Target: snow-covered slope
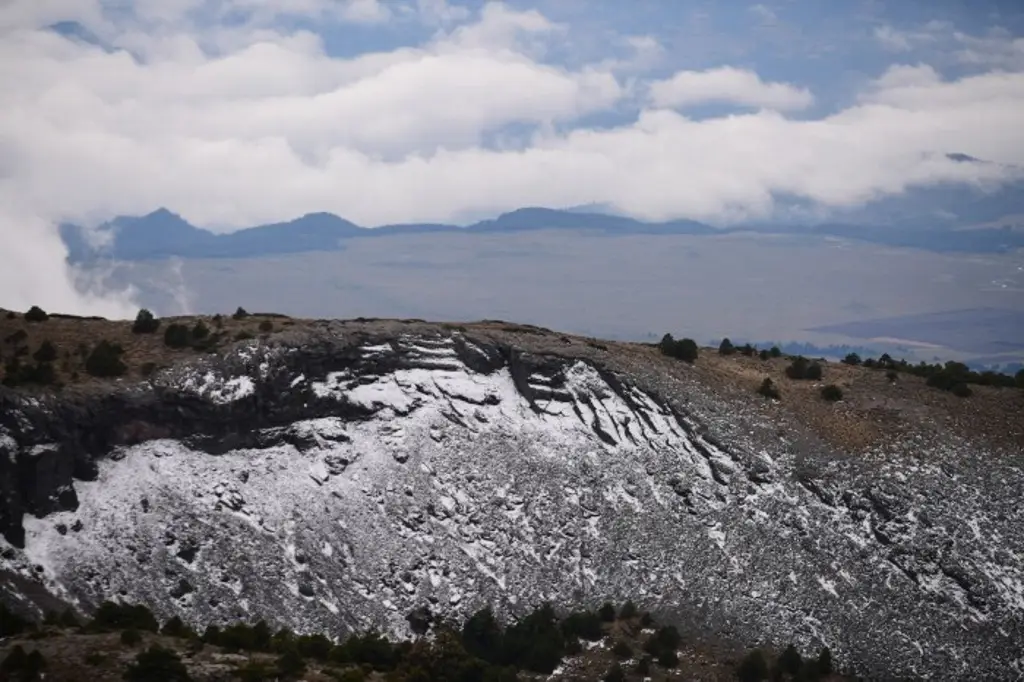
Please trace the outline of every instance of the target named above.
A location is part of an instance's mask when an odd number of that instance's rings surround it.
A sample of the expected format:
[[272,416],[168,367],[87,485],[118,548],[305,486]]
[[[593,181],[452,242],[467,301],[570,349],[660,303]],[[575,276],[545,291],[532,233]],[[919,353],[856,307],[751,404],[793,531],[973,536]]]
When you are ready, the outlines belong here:
[[799,642],[827,646],[863,672],[970,679],[1023,673],[1024,572],[1018,499],[1024,480],[1018,467],[991,461],[965,443],[934,450],[922,440],[867,466],[755,431],[738,408],[735,415],[696,389],[656,390],[658,367],[641,377],[580,356],[529,353],[489,340],[448,332],[352,339],[325,334],[301,344],[268,345],[260,342],[162,374],[148,387],[74,404],[6,398],[0,430],[0,474],[17,472],[18,485],[3,488],[4,568],[42,582],[55,594],[87,607],[112,596],[149,603],[163,616],[177,614],[197,625],[257,617],[300,630],[403,629],[407,612],[425,605],[436,612],[463,615],[489,602],[508,615],[550,599],[560,606],[630,598],[697,633],[715,633],[745,644]]

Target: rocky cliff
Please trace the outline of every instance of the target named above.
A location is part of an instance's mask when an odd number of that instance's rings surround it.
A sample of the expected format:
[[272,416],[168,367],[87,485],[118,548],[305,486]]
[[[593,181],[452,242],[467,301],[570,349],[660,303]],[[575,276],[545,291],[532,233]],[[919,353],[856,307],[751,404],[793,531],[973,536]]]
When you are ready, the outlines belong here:
[[421,606],[461,616],[488,602],[508,616],[547,600],[566,606],[629,598],[675,622],[691,637],[711,637],[745,646],[767,643],[831,647],[840,662],[869,677],[916,676],[937,679],[1011,679],[1024,673],[1024,544],[1020,498],[1024,483],[1019,455],[998,453],[922,417],[889,442],[857,452],[836,449],[812,429],[771,412],[758,395],[736,396],[707,385],[692,368],[637,345],[603,345],[531,329],[443,328],[429,324],[322,323],[175,365],[140,384],[125,383],[42,396],[0,391],[0,567],[10,578],[6,600],[25,600],[27,583],[87,609],[108,597],[145,602],[162,616],[178,615],[195,625],[258,617],[299,630],[404,629],[406,613]]

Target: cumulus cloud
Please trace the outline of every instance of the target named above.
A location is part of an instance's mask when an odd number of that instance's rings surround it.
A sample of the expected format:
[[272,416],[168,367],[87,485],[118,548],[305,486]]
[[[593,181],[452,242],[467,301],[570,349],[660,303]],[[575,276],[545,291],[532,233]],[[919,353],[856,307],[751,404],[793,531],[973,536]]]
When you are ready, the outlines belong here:
[[[635,89],[640,62],[630,70],[612,59],[569,69],[546,60],[547,49],[566,29],[539,12],[492,3],[471,15],[454,3],[422,0],[417,7],[435,33],[421,44],[341,58],[328,53],[320,36],[300,28],[283,29],[270,18],[286,11],[337,23],[354,20],[328,0],[254,3],[249,0],[153,0],[135,5],[138,14],[112,14],[97,0],[24,0],[0,7],[0,245],[0,306],[44,304],[66,309],[124,310],[124,303],[76,294],[53,225],[64,220],[95,222],[119,214],[141,214],[165,205],[195,223],[221,230],[292,218],[311,211],[331,211],[365,225],[410,221],[436,221],[533,205],[608,204],[648,220],[685,217],[720,223],[770,215],[777,194],[800,197],[824,207],[850,206],[921,184],[1001,181],[1012,164],[1024,165],[1024,131],[1017,120],[1024,107],[1024,74],[1013,71],[982,73],[951,80],[924,64],[897,65],[878,77],[851,107],[818,117],[790,117],[815,102],[810,91],[799,85],[766,81],[753,71],[727,67],[682,73]],[[737,104],[754,110],[697,120],[685,116],[686,107],[710,101]],[[44,29],[53,22],[74,20],[98,37],[102,45]],[[581,121],[635,105],[630,119],[593,127]],[[662,56],[658,42],[639,37],[633,47],[645,60]],[[1000,163],[959,165],[945,157],[951,150]],[[207,24],[203,17],[222,17],[231,5],[241,21]],[[498,146],[493,141],[511,126],[527,131]],[[637,103],[637,90],[651,97]]]
[[722,67],[704,71],[680,71],[670,78],[652,83],[650,87],[651,102],[656,107],[681,108],[710,103],[724,103],[785,111],[805,109],[815,102],[810,90],[785,83],[765,82],[753,71],[729,67]]

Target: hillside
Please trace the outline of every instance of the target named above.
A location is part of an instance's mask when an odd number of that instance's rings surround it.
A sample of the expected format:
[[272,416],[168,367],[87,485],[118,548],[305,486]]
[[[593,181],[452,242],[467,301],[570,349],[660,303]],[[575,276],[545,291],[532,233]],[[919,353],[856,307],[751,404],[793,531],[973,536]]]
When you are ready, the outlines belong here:
[[[760,645],[779,652],[790,641],[806,653],[829,647],[839,667],[870,678],[1003,679],[1020,664],[1022,557],[1021,510],[1024,390],[972,384],[965,398],[904,372],[824,362],[821,380],[790,379],[791,359],[702,350],[693,364],[668,356],[656,345],[607,342],[497,321],[442,325],[412,320],[302,320],[263,315],[203,317],[208,334],[195,333],[198,318],[162,319],[154,332],[133,334],[132,323],[50,317],[38,323],[0,313],[5,356],[33,357],[47,339],[54,345],[53,379],[64,385],[0,388],[0,518],[4,600],[21,609],[67,601],[88,612],[111,597],[148,605],[162,621],[177,616],[194,628],[260,619],[301,632],[357,633],[373,627],[408,636],[407,614],[421,607],[458,622],[488,603],[505,622],[520,618],[545,600],[569,610],[629,600],[679,629],[689,650],[733,652],[708,655],[729,670],[741,653]],[[104,340],[122,348],[120,377],[90,376],[88,359]],[[184,331],[183,348],[167,347],[164,333],[175,323]],[[781,399],[767,399],[756,390],[770,377]],[[842,390],[838,402],[822,398],[825,384]]]

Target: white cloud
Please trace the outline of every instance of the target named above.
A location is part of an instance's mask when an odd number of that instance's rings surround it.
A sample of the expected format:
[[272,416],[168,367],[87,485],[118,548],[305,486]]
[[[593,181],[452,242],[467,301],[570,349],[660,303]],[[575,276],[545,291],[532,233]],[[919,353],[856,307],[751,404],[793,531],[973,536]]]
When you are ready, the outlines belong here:
[[650,98],[653,105],[658,107],[681,108],[709,103],[725,103],[784,111],[805,109],[815,101],[809,90],[785,83],[765,82],[754,72],[730,67],[720,67],[705,71],[681,71],[668,79],[652,83],[650,87]]
[[[345,59],[329,56],[318,36],[258,24],[197,32],[186,2],[166,11],[177,18],[157,29],[92,13],[87,2],[42,7],[26,0],[0,9],[0,250],[0,305],[109,311],[124,309],[123,302],[76,297],[53,226],[58,220],[95,220],[167,206],[198,224],[227,228],[288,219],[311,211],[328,210],[363,224],[449,219],[460,214],[502,211],[527,205],[610,204],[640,217],[727,221],[768,215],[780,192],[833,207],[853,205],[921,183],[998,181],[1008,170],[1000,164],[953,164],[943,153],[956,151],[1005,164],[1024,165],[1024,131],[1017,121],[1024,106],[1024,73],[986,73],[950,81],[925,64],[893,67],[870,86],[855,105],[822,118],[794,119],[784,113],[811,105],[811,93],[793,84],[765,82],[755,73],[727,67],[702,72],[686,71],[650,87],[653,107],[612,128],[579,128],[579,119],[622,106],[629,90],[611,61],[569,70],[545,63],[541,55],[564,30],[539,13],[490,4],[468,24],[452,23],[423,45]],[[140,59],[35,28],[75,13],[114,46],[130,46]],[[695,121],[667,108],[717,101],[746,105],[760,110]],[[513,123],[527,128],[516,145],[499,149],[483,144]],[[315,0],[290,6],[318,12]],[[636,52],[655,46],[640,39]]]
[[875,39],[886,49],[897,52],[905,52],[912,50],[912,36],[904,32],[898,30],[888,25],[883,25],[875,28],[874,33]]
[[957,51],[957,57],[963,63],[977,66],[1001,68],[1016,71],[1024,70],[1024,38],[1016,37],[1001,31],[996,31],[986,36],[978,37],[956,32],[954,37],[961,47]]

